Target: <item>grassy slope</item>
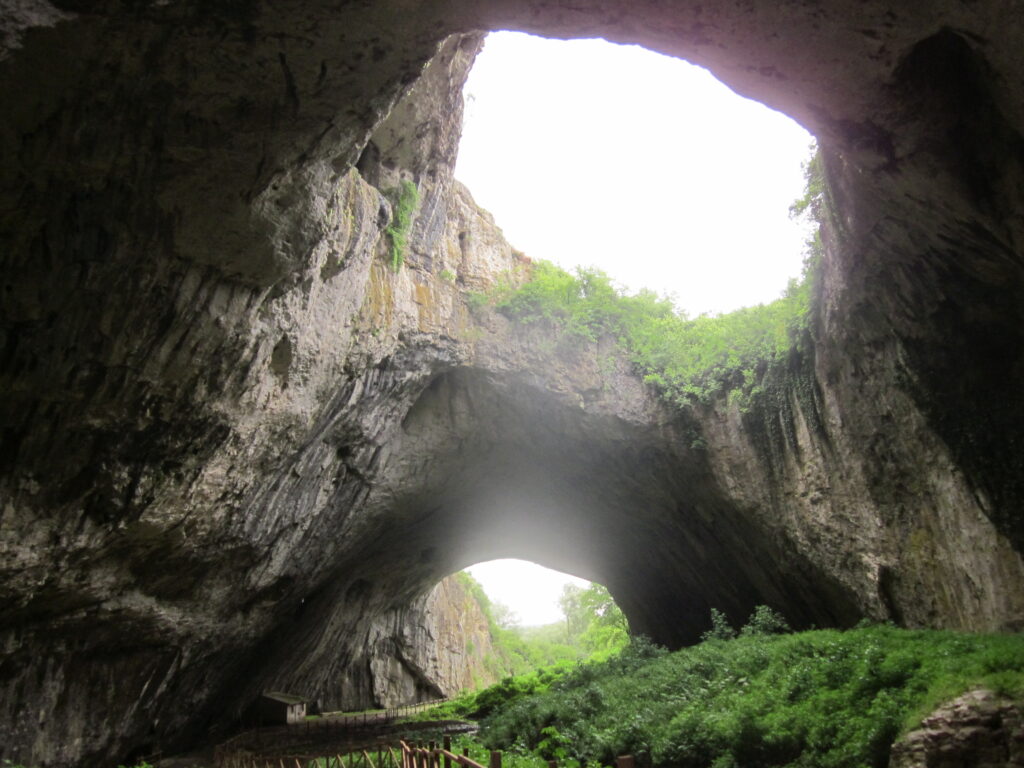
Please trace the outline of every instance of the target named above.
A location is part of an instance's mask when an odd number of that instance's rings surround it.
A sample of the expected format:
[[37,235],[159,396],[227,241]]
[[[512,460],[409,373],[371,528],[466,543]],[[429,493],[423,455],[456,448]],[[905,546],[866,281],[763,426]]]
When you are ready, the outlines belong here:
[[941,702],[980,684],[1015,697],[1024,697],[1024,637],[964,634],[941,631],[911,631],[881,626],[845,631],[822,630],[788,635],[745,636],[732,640],[713,640],[670,654],[641,643],[608,662],[580,666],[562,676],[533,676],[527,685],[510,679],[462,703],[462,711],[483,714],[481,737],[487,747],[537,752],[545,757],[610,763],[617,754],[634,753],[642,765],[727,768],[731,766],[885,766],[893,739]]

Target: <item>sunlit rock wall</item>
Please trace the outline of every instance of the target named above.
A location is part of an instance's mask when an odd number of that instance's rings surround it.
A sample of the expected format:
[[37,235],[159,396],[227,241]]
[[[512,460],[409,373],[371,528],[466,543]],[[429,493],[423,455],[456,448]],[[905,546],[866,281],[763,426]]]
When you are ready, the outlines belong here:
[[370,675],[366,681],[353,680],[354,694],[350,699],[353,706],[363,706],[367,700],[364,685],[372,689],[371,700],[375,706],[386,707],[451,697],[465,690],[472,690],[496,682],[492,658],[495,653],[488,621],[475,597],[453,576],[443,580],[426,595],[416,600],[409,606],[394,611],[375,621],[362,648],[365,659],[349,664],[349,670],[367,669]]

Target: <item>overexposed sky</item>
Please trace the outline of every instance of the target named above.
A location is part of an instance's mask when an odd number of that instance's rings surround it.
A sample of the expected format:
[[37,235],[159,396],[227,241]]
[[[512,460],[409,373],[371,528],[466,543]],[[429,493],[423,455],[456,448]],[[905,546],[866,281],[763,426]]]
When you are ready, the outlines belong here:
[[466,116],[456,173],[482,207],[490,211],[512,245],[532,257],[548,259],[565,267],[597,266],[634,291],[645,286],[677,297],[679,306],[692,314],[719,312],[777,299],[789,278],[800,274],[804,233],[788,217],[788,206],[803,193],[802,161],[809,157],[810,135],[788,117],[735,94],[701,68],[633,46],[615,45],[602,40],[555,41],[511,32],[491,33],[466,83]]
[[530,562],[513,559],[503,559],[481,563],[466,569],[479,582],[490,599],[506,605],[518,616],[520,626],[535,626],[553,623],[564,618],[557,601],[565,584],[570,583],[585,587],[589,585],[589,581],[543,567]]
[[[701,68],[633,46],[619,46],[600,40],[556,41],[505,32],[490,34],[465,86],[466,114],[456,173],[482,207],[490,211],[512,245],[532,257],[547,259],[569,269],[577,265],[596,266],[633,291],[646,287],[673,297],[691,315],[722,312],[775,299],[801,268],[805,231],[787,217],[790,204],[803,194],[802,162],[809,158],[810,135],[791,119],[760,104],[739,97]],[[469,568],[491,598],[509,606],[526,626],[561,620],[557,599],[569,577],[522,561],[502,560]]]

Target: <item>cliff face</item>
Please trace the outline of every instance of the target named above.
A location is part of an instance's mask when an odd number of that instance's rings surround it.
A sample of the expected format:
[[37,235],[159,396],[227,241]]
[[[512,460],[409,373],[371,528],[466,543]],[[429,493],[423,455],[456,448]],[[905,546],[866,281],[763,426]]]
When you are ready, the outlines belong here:
[[494,652],[488,621],[476,599],[454,576],[444,579],[426,595],[374,622],[367,644],[363,648],[374,705],[390,707],[417,701],[445,698],[493,683],[496,679],[487,662]]
[[[739,620],[758,602],[776,606],[796,625],[848,624],[865,615],[915,625],[1018,630],[1023,613],[1024,361],[1022,34],[1012,4],[923,3],[908,11],[874,3],[704,5],[513,2],[394,3],[59,3],[27,0],[2,7],[0,81],[5,107],[0,185],[0,387],[0,757],[48,765],[95,764],[215,736],[263,687],[297,690],[338,708],[434,694],[447,657],[431,649],[423,595],[454,569],[496,556],[521,556],[606,583],[637,629],[671,645],[696,637],[714,605]],[[502,27],[639,42],[710,66],[733,87],[794,115],[820,136],[835,208],[812,339],[746,414],[726,403],[682,414],[665,408],[610,345],[581,346],[467,306],[466,293],[521,276],[523,267],[492,221],[451,178],[460,114],[459,89],[484,29]],[[404,268],[390,270],[384,230],[393,216],[390,191],[411,178],[422,192]]]

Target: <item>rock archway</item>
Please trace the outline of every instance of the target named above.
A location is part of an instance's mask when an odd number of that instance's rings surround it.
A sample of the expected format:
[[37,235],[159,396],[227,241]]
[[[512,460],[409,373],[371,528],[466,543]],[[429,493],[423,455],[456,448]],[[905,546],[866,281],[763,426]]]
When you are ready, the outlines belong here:
[[[397,623],[421,590],[502,540],[503,554],[530,554],[607,582],[639,628],[673,644],[692,637],[709,603],[739,613],[758,601],[776,604],[798,623],[844,623],[861,616],[975,629],[1019,628],[1024,577],[1022,340],[1022,34],[1011,3],[926,3],[909,10],[876,3],[617,4],[613,2],[178,2],[143,4],[23,1],[1,9],[0,86],[5,107],[0,186],[2,421],[1,756],[54,766],[115,759],[146,743],[185,744],[230,719],[251,691],[274,683],[315,689],[338,699],[364,696],[366,639]],[[812,343],[792,364],[772,404],[748,414],[723,403],[684,417],[666,412],[606,349],[552,356],[552,340],[523,335],[496,317],[474,317],[461,297],[516,265],[509,245],[450,178],[460,122],[459,87],[485,28],[632,41],[709,66],[733,88],[793,115],[821,138],[831,185],[833,216]],[[406,269],[394,274],[384,264],[385,189],[411,177],[423,192]],[[499,487],[522,503],[506,510],[490,498]],[[454,285],[433,278],[444,268],[459,275]]]

